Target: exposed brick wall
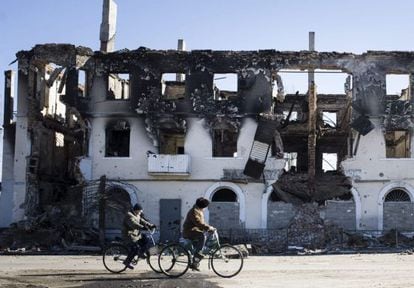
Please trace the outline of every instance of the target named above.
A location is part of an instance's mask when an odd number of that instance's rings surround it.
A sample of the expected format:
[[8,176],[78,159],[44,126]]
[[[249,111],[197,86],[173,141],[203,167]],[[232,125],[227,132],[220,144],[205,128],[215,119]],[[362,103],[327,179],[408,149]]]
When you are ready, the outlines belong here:
[[235,202],[212,202],[209,206],[209,224],[217,228],[226,229],[235,229],[242,228],[240,222],[239,203]]
[[346,230],[356,230],[356,218],[355,203],[351,201],[336,201],[330,200],[326,202],[325,217],[325,221],[328,221]]
[[414,204],[407,202],[385,202],[383,209],[383,229],[385,230],[396,229],[401,231],[405,230],[410,231],[414,230]]
[[279,202],[273,202],[269,201],[268,203],[267,224],[267,228],[270,229],[274,229],[287,228],[289,225],[291,220],[292,220],[296,213],[296,209],[293,205],[289,203]]

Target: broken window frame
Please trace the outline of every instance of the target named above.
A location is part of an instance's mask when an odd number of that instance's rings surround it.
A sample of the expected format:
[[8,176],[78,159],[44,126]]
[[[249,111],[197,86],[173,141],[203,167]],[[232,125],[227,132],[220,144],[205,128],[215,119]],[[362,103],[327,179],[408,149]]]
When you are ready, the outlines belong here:
[[[186,79],[187,75],[184,73],[179,71],[177,72],[165,72],[161,74],[160,81],[160,89],[162,98],[166,100],[175,100],[182,99],[185,97],[186,83]],[[166,92],[169,85],[170,86],[174,86],[174,82],[177,86],[183,86],[184,90],[182,94],[177,93],[177,94],[168,96]],[[165,79],[164,78],[164,77],[169,78],[173,75],[175,75],[175,80]],[[182,76],[182,80],[178,81],[180,80]]]
[[[338,169],[338,153],[322,153],[322,169],[324,173],[328,172],[337,171]],[[336,163],[334,163],[336,167],[334,167],[331,163],[326,160],[326,157],[329,157],[329,155],[335,155],[336,159],[335,160]],[[326,167],[327,164],[329,166],[333,169],[324,169],[324,165]],[[325,155],[327,156],[324,156]]]
[[[237,72],[228,72],[226,73],[214,72],[213,77],[212,87],[213,89],[213,99],[216,101],[227,101],[238,96],[239,90],[239,76]],[[231,78],[233,77],[237,78],[235,80],[236,86],[234,91],[234,89],[230,90],[220,89],[219,85],[217,85],[217,81],[220,80],[227,79],[225,78],[230,77],[226,75],[232,75]],[[221,97],[221,92],[228,93],[227,97]],[[230,79],[230,81],[235,81],[231,79]]]
[[[131,128],[129,121],[120,119],[118,120],[109,122],[106,126],[105,131],[105,158],[126,158],[130,157]],[[123,144],[127,147],[122,147]]]
[[[324,127],[325,128],[329,128],[336,129],[338,126],[338,111],[326,110],[322,110],[324,111],[321,111],[322,120]],[[335,119],[330,119],[332,118],[328,117],[330,115],[325,115],[329,113],[329,114],[333,114],[335,115]]]
[[283,157],[286,162],[285,163],[284,169],[289,172],[296,173],[297,171],[297,167],[298,153],[296,152],[284,152],[284,157]]
[[[386,153],[385,157],[388,159],[393,159],[391,158],[398,159],[411,158],[411,147],[412,143],[411,142],[412,132],[408,130],[398,129],[397,130],[387,131],[384,133],[384,137]],[[397,153],[396,148],[399,143],[395,145],[389,146],[390,140],[388,140],[390,134],[394,132],[394,138],[395,140],[395,133],[397,132],[404,132],[405,136],[403,140],[405,139],[405,142],[404,157],[400,157],[402,155]],[[400,142],[401,137],[399,137],[398,142]]]
[[[228,129],[213,129],[212,146],[212,157],[215,158],[233,158],[237,157],[238,136],[239,136],[237,131],[235,131]],[[229,135],[232,139],[232,144],[234,145],[230,146],[234,148],[231,156],[230,153],[225,153],[229,151],[223,149],[219,149],[218,146],[217,138],[220,138],[221,145],[227,146],[226,147],[226,149],[229,149],[229,145],[230,143],[224,139],[228,135],[227,133],[229,133],[232,135]],[[218,133],[222,134],[220,135],[216,134]]]
[[[36,81],[34,81],[34,92],[36,96],[40,101],[42,109],[42,115],[44,116],[48,115],[61,122],[64,122],[65,117],[66,113],[66,104],[60,100],[62,96],[66,95],[67,91],[66,87],[67,69],[52,62],[45,65],[35,73]],[[54,79],[53,81],[49,81],[52,75]],[[53,75],[54,73],[58,73],[55,78]]]
[[[128,72],[110,72],[107,77],[107,86],[106,84],[107,89],[106,100],[113,101],[126,101],[130,100],[131,96],[131,74]],[[111,79],[112,77],[115,84],[117,80],[119,84],[120,82],[121,88],[120,97],[121,98],[117,97],[118,93],[117,91],[113,92],[111,85]],[[128,79],[124,79],[118,75],[128,75]],[[127,87],[129,88],[124,88]]]
[[[170,133],[167,131],[160,130],[159,133],[159,153],[161,154],[172,155],[184,155],[185,153],[185,133]],[[173,149],[170,149],[172,144],[175,148],[175,152]]]
[[[402,73],[387,73],[385,77],[386,95],[398,95],[398,100],[408,101],[411,97],[410,96],[410,88],[411,90],[410,83],[410,74]],[[391,91],[391,89],[395,89],[397,88],[393,86],[396,86],[395,82],[399,82],[398,86],[399,84],[400,91]],[[405,84],[400,84],[404,81],[401,79],[395,79],[397,78],[401,78],[403,77],[407,77],[407,78],[406,82],[404,79]]]
[[[79,69],[78,72],[78,97],[83,98],[87,98],[88,96],[88,77],[89,75],[87,70]],[[81,84],[83,87],[83,89],[80,88]]]

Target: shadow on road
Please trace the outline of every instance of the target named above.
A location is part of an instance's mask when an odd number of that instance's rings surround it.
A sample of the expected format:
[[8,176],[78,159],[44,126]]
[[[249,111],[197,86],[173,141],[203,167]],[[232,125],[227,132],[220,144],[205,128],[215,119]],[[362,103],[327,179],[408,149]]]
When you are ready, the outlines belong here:
[[111,274],[93,271],[80,273],[72,272],[61,272],[34,274],[36,273],[25,274],[21,274],[22,279],[28,280],[30,279],[40,284],[41,283],[52,283],[64,285],[60,287],[65,287],[65,284],[72,287],[103,288],[110,287],[131,288],[146,287],[144,288],[159,287],[164,288],[178,287],[183,288],[187,287],[192,288],[216,288],[221,287],[208,281],[208,275],[196,273],[192,274],[187,274],[180,278],[176,279],[169,278],[161,274],[154,274],[154,272],[130,274]]

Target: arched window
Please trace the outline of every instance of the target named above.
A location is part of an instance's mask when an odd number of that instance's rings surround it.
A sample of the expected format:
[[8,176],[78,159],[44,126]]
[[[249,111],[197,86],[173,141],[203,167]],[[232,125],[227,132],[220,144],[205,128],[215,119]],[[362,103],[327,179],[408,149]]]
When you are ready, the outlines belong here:
[[106,142],[105,149],[105,157],[129,157],[130,153],[130,127],[129,123],[125,120],[118,120],[108,124],[106,128],[105,135]]
[[217,191],[216,191],[213,196],[212,198],[212,202],[237,202],[237,195],[232,190],[228,189],[221,189]]
[[390,191],[386,196],[384,202],[409,202],[411,201],[410,197],[407,192],[402,189],[398,189],[398,188]]

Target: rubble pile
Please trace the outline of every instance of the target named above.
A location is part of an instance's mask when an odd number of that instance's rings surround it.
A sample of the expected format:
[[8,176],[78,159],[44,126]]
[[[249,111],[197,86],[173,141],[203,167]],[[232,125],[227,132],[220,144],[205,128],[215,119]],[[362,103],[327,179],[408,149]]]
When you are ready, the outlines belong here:
[[289,245],[298,246],[304,246],[310,248],[319,248],[325,246],[325,229],[323,221],[320,217],[320,209],[317,203],[310,203],[300,206],[288,229],[288,241]]
[[278,197],[278,198],[287,203],[291,203],[295,205],[300,205],[304,203],[317,202],[321,204],[326,200],[337,199],[346,200],[352,197],[351,191],[352,183],[348,177],[334,173],[326,173],[318,175],[315,180],[315,190],[311,194],[309,191],[308,173],[293,173],[289,172],[281,175],[277,182],[273,184],[274,191]]
[[97,230],[86,226],[83,218],[78,215],[76,208],[71,205],[59,205],[57,206],[49,206],[46,211],[38,215],[16,223],[11,224],[10,227],[0,233],[0,251],[7,252],[34,252],[49,251],[54,252],[74,250],[84,250],[80,247],[96,246],[98,243],[99,234]]

